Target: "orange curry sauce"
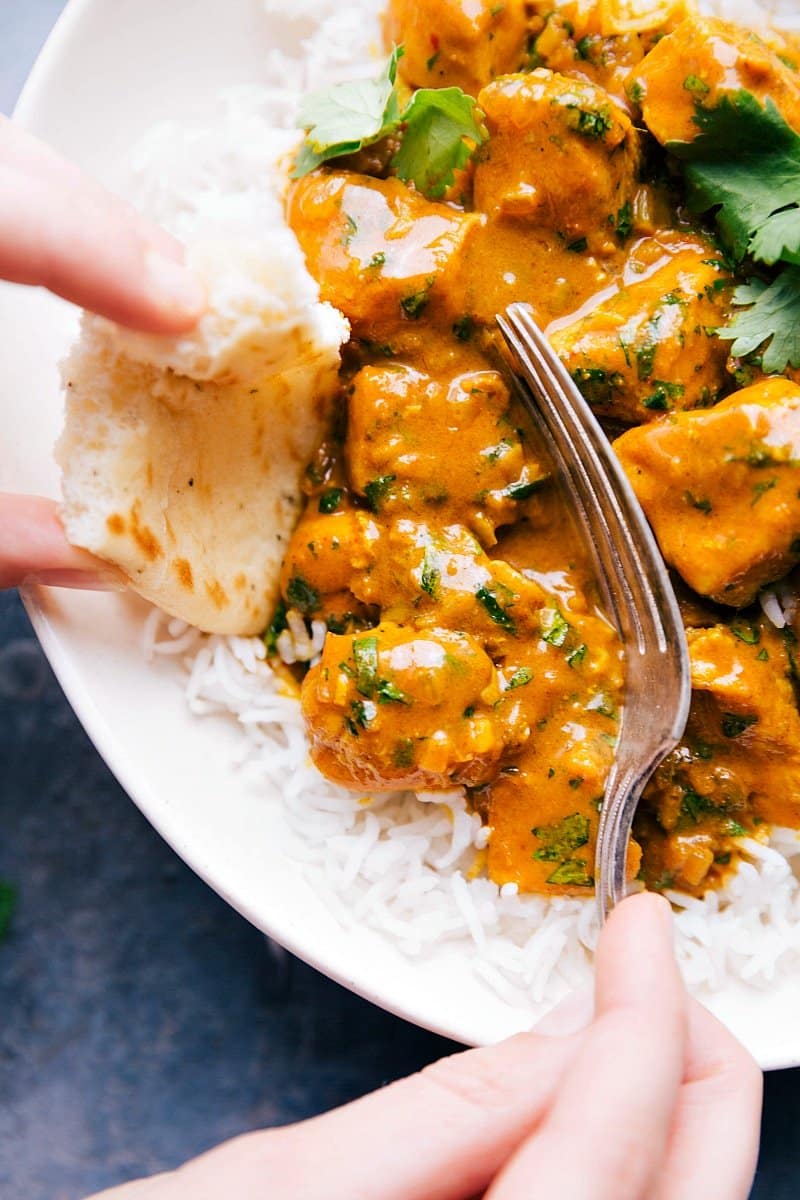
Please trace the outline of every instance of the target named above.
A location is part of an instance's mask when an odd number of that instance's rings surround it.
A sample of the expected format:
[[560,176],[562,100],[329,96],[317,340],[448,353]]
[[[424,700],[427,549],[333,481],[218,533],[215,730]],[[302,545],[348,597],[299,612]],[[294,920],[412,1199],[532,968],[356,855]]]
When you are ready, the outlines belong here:
[[328,778],[363,791],[465,788],[492,831],[486,869],[495,881],[542,893],[583,893],[592,886],[593,844],[625,691],[622,648],[601,612],[591,564],[532,428],[500,368],[494,315],[515,299],[531,303],[571,373],[611,432],[670,564],[682,581],[695,698],[685,742],[658,771],[640,812],[629,866],[652,886],[700,890],[719,881],[736,857],[736,838],[773,822],[800,825],[800,725],[794,689],[793,632],[777,632],[753,605],[760,588],[789,572],[800,557],[800,455],[764,449],[800,441],[800,388],[791,380],[743,380],[714,331],[728,316],[732,278],[709,233],[690,220],[658,142],[685,135],[699,87],[712,98],[737,87],[774,97],[786,119],[800,129],[800,86],[794,45],[756,41],[737,26],[676,13],[665,26],[605,36],[600,5],[577,4],[553,14],[545,4],[478,0],[391,0],[386,37],[405,46],[399,77],[405,87],[458,85],[477,97],[490,137],[441,203],[392,178],[380,145],[292,184],[287,214],[322,293],[352,322],[337,423],[307,473],[308,504],[284,560],[283,606],[328,624],[323,656],[302,681],[302,704],[314,760]]

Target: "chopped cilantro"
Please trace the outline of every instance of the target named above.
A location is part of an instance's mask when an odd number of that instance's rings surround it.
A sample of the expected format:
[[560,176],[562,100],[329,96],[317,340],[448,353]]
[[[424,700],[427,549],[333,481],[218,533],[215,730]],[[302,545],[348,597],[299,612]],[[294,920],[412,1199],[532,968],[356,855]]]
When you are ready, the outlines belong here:
[[376,686],[376,695],[378,703],[384,704],[391,703],[411,704],[410,698],[395,685],[388,680],[384,679],[378,679]]
[[706,515],[710,515],[713,510],[713,506],[710,500],[704,497],[697,497],[690,491],[685,491],[684,497],[685,502],[697,510],[702,512]]
[[681,802],[681,814],[689,819],[695,824],[699,823],[703,815],[719,811],[717,806],[708,798],[698,793],[689,787],[684,792]]
[[302,613],[307,615],[313,612],[319,607],[320,595],[317,589],[301,576],[295,575],[290,580],[286,590],[286,598],[290,606],[297,609]]
[[642,84],[638,81],[635,80],[628,84],[626,88],[627,94],[632,103],[639,106],[644,97],[644,90]]
[[325,514],[330,514],[336,511],[340,504],[343,493],[343,488],[331,488],[320,494],[318,505],[318,512]]
[[360,694],[369,698],[374,695],[378,678],[378,639],[374,636],[367,636],[353,640],[353,658],[356,670],[356,687]]
[[669,409],[671,401],[680,397],[684,394],[685,386],[661,380],[654,380],[654,391],[642,401],[644,407],[651,410],[665,411]]
[[649,341],[636,350],[637,370],[637,376],[640,381],[648,381],[652,376],[654,365],[654,361],[657,345],[654,341]]
[[684,89],[690,92],[697,101],[709,93],[710,87],[698,76],[694,74],[690,74],[685,79],[683,85]]
[[587,250],[588,244],[586,237],[580,237],[567,245],[567,250],[576,253],[581,253]]
[[544,826],[534,827],[531,832],[541,842],[541,846],[534,852],[533,857],[535,861],[563,861],[575,850],[587,844],[589,840],[590,826],[589,818],[577,811],[556,823]]
[[563,646],[571,627],[557,608],[543,608],[540,615],[540,627],[542,639],[555,647]]
[[501,604],[493,590],[486,586],[481,586],[475,593],[477,601],[482,605],[493,622],[513,635],[516,635],[516,625],[508,609]]
[[471,340],[474,332],[474,320],[470,315],[465,315],[457,320],[452,327],[452,331],[457,340],[464,342]]
[[441,573],[437,563],[437,557],[434,549],[428,545],[425,550],[420,581],[420,586],[430,597],[435,598],[440,584]]
[[613,121],[610,105],[603,105],[597,109],[578,109],[577,126],[578,132],[584,136],[598,139],[603,137],[613,128]]
[[755,645],[759,643],[761,634],[757,625],[749,619],[738,615],[731,623],[730,627],[733,634],[741,641],[748,645]]
[[413,739],[407,737],[398,740],[395,744],[392,756],[393,764],[399,768],[407,768],[413,765],[414,761],[414,744]]
[[569,859],[558,866],[546,880],[547,884],[587,887],[592,887],[594,883],[593,877],[589,874],[585,860]]
[[368,508],[374,513],[379,513],[382,504],[389,492],[392,484],[396,480],[396,475],[390,474],[391,475],[380,476],[368,482],[365,487],[364,492]]
[[731,739],[739,738],[746,730],[758,722],[758,717],[751,715],[742,715],[730,713],[723,713],[721,724],[722,732],[725,737]]
[[769,480],[760,481],[752,487],[753,498],[751,502],[751,507],[754,507],[766,493],[776,487],[778,480],[774,477]]
[[587,645],[582,643],[567,654],[566,659],[568,665],[573,669],[581,664],[585,659],[587,652]]
[[264,634],[263,637],[268,654],[273,655],[277,652],[277,640],[279,636],[287,627],[287,606],[283,600],[279,600],[274,612],[273,619]]
[[624,241],[630,236],[633,228],[633,209],[631,204],[628,200],[618,211],[616,217],[615,231],[618,237]]
[[509,498],[515,500],[523,500],[528,499],[541,489],[543,485],[547,480],[548,476],[542,476],[532,480],[521,479],[513,483],[509,484],[505,490],[505,495]]
[[534,679],[533,672],[528,668],[524,667],[518,669],[511,677],[506,685],[506,691],[510,691],[529,684]]
[[434,280],[430,278],[423,289],[418,292],[408,295],[400,300],[400,307],[405,316],[412,320],[419,320],[430,302],[430,293]]

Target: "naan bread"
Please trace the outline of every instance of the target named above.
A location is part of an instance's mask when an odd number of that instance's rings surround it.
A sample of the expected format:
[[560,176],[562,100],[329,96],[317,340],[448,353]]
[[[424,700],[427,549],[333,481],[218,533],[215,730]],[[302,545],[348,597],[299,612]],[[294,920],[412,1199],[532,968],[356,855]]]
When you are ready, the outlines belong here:
[[97,317],[84,317],[81,338],[62,368],[67,401],[65,429],[57,447],[63,490],[62,518],[69,540],[122,568],[136,591],[166,611],[208,632],[246,635],[262,631],[276,602],[280,564],[301,504],[301,476],[327,425],[347,323],[335,309],[321,303],[295,241],[278,236],[266,243],[210,243],[190,251],[189,262],[206,283],[211,303],[196,332],[171,339],[129,332]]

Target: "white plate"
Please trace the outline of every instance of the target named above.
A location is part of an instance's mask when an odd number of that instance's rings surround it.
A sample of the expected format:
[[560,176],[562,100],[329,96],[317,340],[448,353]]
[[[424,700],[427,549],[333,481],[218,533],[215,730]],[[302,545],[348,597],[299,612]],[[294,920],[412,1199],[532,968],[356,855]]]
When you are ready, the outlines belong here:
[[[286,832],[279,805],[247,788],[228,763],[238,735],[225,723],[190,718],[178,687],[144,661],[140,646],[144,606],[130,598],[41,591],[27,598],[35,628],[69,699],[101,754],[146,816],[174,848],[212,886],[250,920],[319,970],[402,1017],[466,1043],[489,1043],[530,1024],[528,1014],[501,1001],[472,975],[467,952],[447,949],[423,962],[410,961],[374,932],[341,930],[284,851]],[[113,187],[128,146],[157,119],[210,116],[215,91],[231,84],[263,79],[263,63],[269,43],[292,48],[289,39],[303,31],[288,21],[268,30],[258,0],[72,0],[37,63],[17,109],[18,120]],[[76,312],[43,293],[0,284],[0,419],[3,430],[0,471],[3,489],[59,494],[51,448],[60,428],[61,404],[56,365],[76,330]],[[714,1008],[767,1068],[800,1064],[800,975],[767,992],[732,986],[715,1001]]]

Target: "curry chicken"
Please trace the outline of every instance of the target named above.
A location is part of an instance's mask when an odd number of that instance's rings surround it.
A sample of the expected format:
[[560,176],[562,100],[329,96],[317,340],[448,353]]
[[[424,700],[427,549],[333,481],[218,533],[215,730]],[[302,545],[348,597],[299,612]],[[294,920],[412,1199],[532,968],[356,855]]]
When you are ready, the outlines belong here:
[[273,638],[293,612],[328,627],[321,655],[302,680],[302,706],[315,763],[328,778],[363,792],[464,789],[492,832],[481,868],[496,882],[535,892],[580,894],[592,887],[593,842],[624,701],[624,650],[603,611],[590,553],[505,367],[494,318],[510,301],[528,301],[587,400],[605,424],[677,580],[690,644],[694,698],[686,738],[656,773],[640,808],[628,869],[654,887],[703,890],[720,882],[736,863],[737,839],[776,824],[800,825],[800,729],[794,632],[767,620],[757,598],[800,562],[800,388],[791,375],[765,376],[757,362],[736,360],[716,331],[728,319],[736,273],[709,227],[690,214],[664,145],[693,138],[695,106],[741,88],[773,101],[789,124],[800,131],[799,46],[671,7],[651,27],[608,17],[608,2],[552,8],[535,0],[390,0],[386,39],[405,48],[398,67],[400,88],[459,87],[476,99],[487,137],[440,199],[430,199],[392,172],[392,137],[309,172],[290,186],[287,216],[322,292],[351,322],[336,422],[306,473],[307,505],[286,552]]

